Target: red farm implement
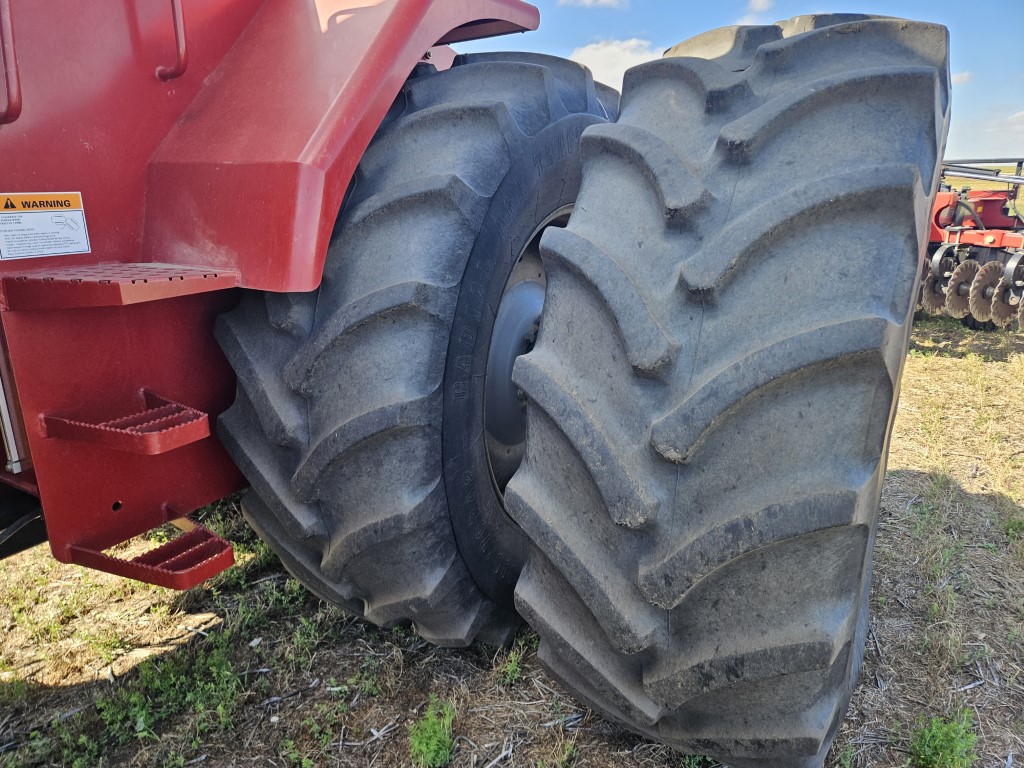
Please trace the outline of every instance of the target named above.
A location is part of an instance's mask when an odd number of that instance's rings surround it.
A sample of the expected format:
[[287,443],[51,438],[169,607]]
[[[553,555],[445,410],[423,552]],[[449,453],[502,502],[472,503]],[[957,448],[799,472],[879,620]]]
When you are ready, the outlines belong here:
[[[0,437],[0,557],[47,539],[56,559],[175,588],[189,588],[232,564],[232,545],[187,519],[194,510],[246,487],[240,511],[295,576],[319,595],[381,626],[406,625],[436,644],[507,643],[525,619],[540,633],[543,664],[593,708],[647,736],[741,766],[820,768],[848,704],[861,661],[880,488],[950,113],[946,30],[936,25],[852,14],[825,14],[707,32],[626,73],[621,96],[574,62],[535,53],[455,53],[448,45],[537,28],[538,10],[518,0],[114,0],[103,2],[0,0]],[[1014,196],[945,193],[930,229],[943,281],[953,258],[1000,275],[981,295],[995,314],[1019,305],[1019,234],[991,217]],[[135,558],[113,547],[171,521],[183,535]]]
[[[929,255],[921,287],[919,305],[929,312],[949,314],[976,328],[1022,328],[1024,316],[1024,201],[1020,201],[1020,191],[1024,182],[1024,161],[1016,159],[947,161],[943,167],[943,178],[958,179],[963,188],[955,190],[945,183],[935,198],[931,227]],[[997,166],[1016,166],[1012,173],[999,170]]]

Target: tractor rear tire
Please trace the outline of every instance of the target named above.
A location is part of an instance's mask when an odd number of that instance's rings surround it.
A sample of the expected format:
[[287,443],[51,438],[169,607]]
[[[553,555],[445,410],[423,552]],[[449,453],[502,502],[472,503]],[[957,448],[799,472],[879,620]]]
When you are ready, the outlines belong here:
[[[535,350],[517,360],[513,378],[528,396],[529,439],[524,462],[506,490],[506,507],[531,540],[530,558],[516,589],[516,607],[541,636],[540,658],[552,675],[598,711],[641,734],[737,767],[820,768],[850,700],[861,662],[880,493],[948,121],[947,33],[943,27],[900,20],[847,17],[797,18],[777,26],[737,28],[681,45],[669,57],[627,71],[617,123],[592,127],[583,136],[583,186],[567,228],[547,230],[541,242],[549,293]],[[695,49],[723,56],[721,62],[686,56]]]
[[[551,217],[574,203],[580,180],[579,138],[584,129],[608,117],[589,71],[569,61],[531,54],[460,55],[446,72],[421,65],[407,82],[362,159],[337,220],[320,289],[306,294],[246,293],[236,309],[218,318],[216,336],[239,378],[235,404],[219,418],[219,436],[252,486],[241,502],[245,517],[294,575],[316,594],[381,626],[410,625],[424,638],[444,646],[465,646],[477,638],[496,645],[507,641],[521,622],[511,598],[524,550],[492,484],[464,481],[487,462],[478,419],[450,417],[461,405],[463,391],[449,392],[452,355],[471,377],[483,371],[496,305],[519,253]],[[450,516],[456,501],[468,515],[486,507],[491,517],[475,516],[479,539],[459,537]],[[510,541],[496,556],[486,557],[487,544],[499,539]]]

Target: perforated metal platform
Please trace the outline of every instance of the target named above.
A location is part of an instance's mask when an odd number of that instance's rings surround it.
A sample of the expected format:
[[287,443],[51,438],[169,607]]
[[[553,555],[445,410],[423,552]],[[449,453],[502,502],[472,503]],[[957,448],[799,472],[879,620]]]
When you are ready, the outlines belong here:
[[236,287],[239,283],[237,271],[158,263],[111,263],[58,269],[33,270],[3,275],[0,279],[0,310],[53,309],[81,307],[120,306]]

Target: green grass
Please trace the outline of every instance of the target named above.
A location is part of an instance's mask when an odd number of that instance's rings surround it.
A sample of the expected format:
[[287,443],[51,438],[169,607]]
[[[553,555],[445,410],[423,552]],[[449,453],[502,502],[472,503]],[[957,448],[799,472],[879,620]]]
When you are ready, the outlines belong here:
[[853,747],[848,745],[843,750],[837,757],[837,762],[838,768],[853,768],[853,760],[856,753],[855,752]]
[[580,758],[579,750],[575,742],[565,742],[563,747],[562,754],[558,763],[558,768],[572,768],[576,765]]
[[81,713],[63,722],[55,721],[45,733],[34,733],[22,750],[0,758],[0,766],[15,766],[25,762],[56,763],[73,768],[90,768],[104,763],[114,749],[138,741],[159,741],[158,730],[162,724],[183,713],[188,713],[192,739],[198,741],[206,734],[226,731],[232,727],[244,686],[230,659],[233,640],[229,632],[213,633],[191,653],[170,654],[141,663],[137,674],[96,699],[94,711]]
[[520,680],[523,672],[523,659],[527,649],[525,645],[520,640],[509,650],[499,668],[499,679],[501,684],[505,686],[512,686]]
[[927,724],[922,724],[912,735],[910,747],[910,765],[914,768],[969,768],[974,765],[976,758],[974,751],[976,737],[973,731],[973,711],[964,708],[951,721],[936,717]]
[[1006,520],[1003,527],[1006,536],[1012,540],[1018,540],[1024,538],[1024,518],[1015,516]]
[[193,656],[185,654],[168,655],[141,665],[138,679],[107,696],[100,697],[96,703],[106,739],[122,745],[134,738],[157,738],[155,728],[165,720],[187,710],[196,716],[195,725],[196,736],[210,731],[230,728],[243,685],[229,658],[230,638],[227,633],[213,634],[208,644]]
[[423,768],[441,768],[450,762],[455,746],[452,734],[452,725],[455,713],[453,703],[446,701],[442,702],[432,695],[426,712],[422,718],[411,725],[409,729],[409,753],[414,764]]

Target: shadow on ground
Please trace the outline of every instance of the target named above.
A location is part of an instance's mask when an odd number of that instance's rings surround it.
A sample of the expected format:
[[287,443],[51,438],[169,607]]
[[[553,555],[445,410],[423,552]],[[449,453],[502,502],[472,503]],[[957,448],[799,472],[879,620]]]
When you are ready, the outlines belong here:
[[991,331],[977,331],[968,329],[958,320],[944,315],[940,316],[923,315],[915,321],[914,332],[910,347],[911,351],[921,354],[960,358],[976,355],[987,361],[1006,362],[1011,354],[1018,353],[1024,354],[1024,332],[1013,330],[1000,329]]

